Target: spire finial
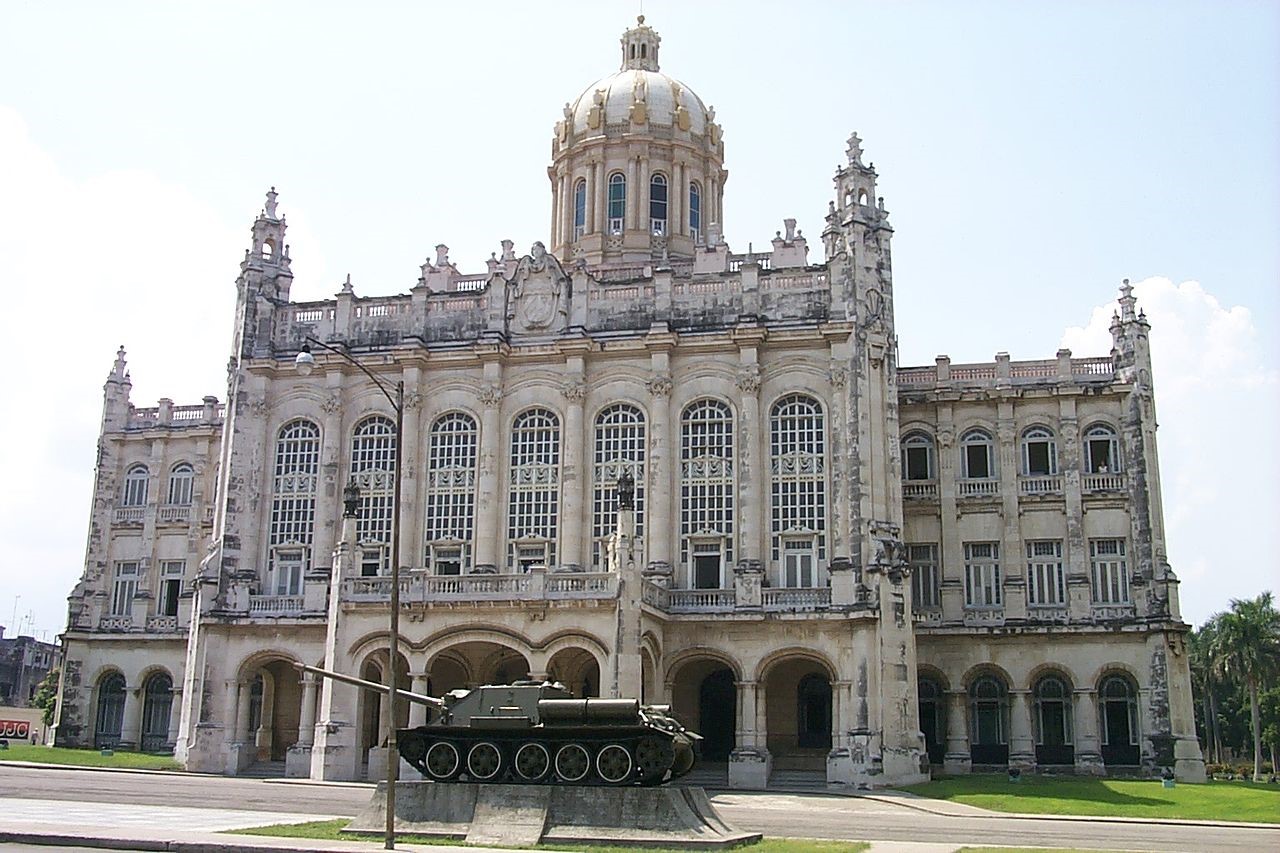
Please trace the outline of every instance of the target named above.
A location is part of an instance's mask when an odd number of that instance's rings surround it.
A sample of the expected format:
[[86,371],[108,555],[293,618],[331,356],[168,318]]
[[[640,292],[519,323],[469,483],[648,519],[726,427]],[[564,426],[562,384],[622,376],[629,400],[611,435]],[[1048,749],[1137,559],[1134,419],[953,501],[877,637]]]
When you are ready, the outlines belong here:
[[851,134],[848,140],[847,156],[849,164],[858,166],[862,165],[861,158],[862,154],[861,139],[856,131]]
[[277,194],[273,185],[266,195],[265,213],[267,217],[272,219],[276,219],[277,201]]

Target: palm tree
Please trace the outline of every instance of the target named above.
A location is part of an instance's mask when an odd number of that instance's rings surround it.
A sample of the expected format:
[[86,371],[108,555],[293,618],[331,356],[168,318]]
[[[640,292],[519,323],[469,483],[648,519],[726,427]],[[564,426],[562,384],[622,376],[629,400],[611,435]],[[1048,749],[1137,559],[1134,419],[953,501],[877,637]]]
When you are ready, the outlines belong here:
[[1199,690],[1204,723],[1205,743],[1204,753],[1210,762],[1222,762],[1222,739],[1218,716],[1218,692],[1222,687],[1215,670],[1213,655],[1220,615],[1216,614],[1200,627],[1192,631],[1189,636],[1191,674],[1194,686]]
[[1231,610],[1220,615],[1212,651],[1215,671],[1244,684],[1249,692],[1254,750],[1254,782],[1265,781],[1262,772],[1262,746],[1259,695],[1264,685],[1280,676],[1280,614],[1273,605],[1271,592],[1266,592],[1253,599],[1231,601]]

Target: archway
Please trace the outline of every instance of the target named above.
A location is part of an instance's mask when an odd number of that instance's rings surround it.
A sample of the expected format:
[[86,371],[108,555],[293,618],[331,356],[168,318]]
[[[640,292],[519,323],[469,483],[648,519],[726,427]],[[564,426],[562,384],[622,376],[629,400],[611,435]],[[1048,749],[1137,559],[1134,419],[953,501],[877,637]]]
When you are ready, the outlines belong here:
[[973,765],[1007,765],[1009,758],[1008,733],[1008,696],[1007,685],[998,675],[986,674],[975,679],[969,687],[970,713],[971,757]]
[[471,640],[452,645],[436,653],[428,662],[432,690],[438,695],[448,690],[462,688],[472,688],[488,684],[509,684],[515,681],[528,679],[530,670],[529,660],[520,651],[496,642],[481,640]]
[[1033,716],[1036,741],[1036,763],[1041,766],[1056,765],[1070,766],[1074,764],[1072,694],[1070,686],[1063,677],[1051,674],[1038,679],[1033,689],[1035,708]]
[[144,695],[141,740],[140,747],[143,752],[164,752],[172,750],[172,744],[169,739],[169,727],[173,704],[172,687],[172,680],[168,674],[158,671],[149,677],[144,686]]
[[1108,766],[1134,766],[1140,764],[1140,746],[1136,696],[1137,692],[1130,680],[1122,675],[1110,675],[1102,680],[1098,693],[1099,697],[1102,741],[1101,750],[1104,764]]
[[[408,702],[396,702],[397,717],[394,722],[388,720],[385,693],[362,688],[359,692],[357,708],[360,737],[360,753],[367,762],[369,748],[383,747],[389,736],[391,726],[402,728],[408,725]],[[385,685],[389,652],[383,648],[370,654],[361,666],[359,678]],[[398,689],[410,690],[407,660],[399,653],[396,657],[395,682]]]
[[725,762],[735,746],[737,704],[736,675],[723,661],[708,657],[685,661],[672,674],[672,707],[677,717],[704,738],[700,746],[702,759],[707,762]]
[[598,663],[594,655],[582,648],[565,648],[553,655],[547,666],[547,673],[550,680],[561,682],[574,696],[579,698],[596,697],[600,695],[600,675]]
[[776,661],[768,669],[763,680],[765,695],[767,745],[776,770],[823,770],[832,742],[832,691],[828,669],[812,657],[790,656]]
[[120,745],[126,695],[126,685],[124,676],[118,672],[112,672],[103,676],[99,681],[96,707],[94,735],[95,748],[114,748]]
[[934,678],[923,677],[918,680],[918,696],[919,724],[925,738],[926,748],[931,764],[942,764],[945,756],[945,737],[946,717],[945,694],[942,688]]

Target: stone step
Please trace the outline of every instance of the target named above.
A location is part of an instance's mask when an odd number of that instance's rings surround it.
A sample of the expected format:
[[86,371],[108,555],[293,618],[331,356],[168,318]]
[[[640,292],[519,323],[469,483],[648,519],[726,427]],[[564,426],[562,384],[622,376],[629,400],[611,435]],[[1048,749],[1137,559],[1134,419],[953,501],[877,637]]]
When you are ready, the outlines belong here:
[[259,761],[240,771],[238,775],[242,777],[255,778],[283,778],[286,774],[286,765],[284,761]]

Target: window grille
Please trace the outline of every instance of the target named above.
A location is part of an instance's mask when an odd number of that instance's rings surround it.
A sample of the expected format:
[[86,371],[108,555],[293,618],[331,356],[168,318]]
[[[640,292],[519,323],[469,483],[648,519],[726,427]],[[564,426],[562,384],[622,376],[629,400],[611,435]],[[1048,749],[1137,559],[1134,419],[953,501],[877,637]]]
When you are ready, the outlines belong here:
[[[510,463],[510,484],[508,514],[508,567],[532,565],[524,556],[517,554],[517,547],[542,547],[540,562],[548,565],[554,562],[558,531],[560,442],[560,427],[557,415],[547,409],[532,409],[519,414],[512,425]],[[524,539],[540,540],[536,544],[517,541]]]
[[1121,604],[1130,602],[1129,580],[1127,570],[1125,541],[1121,539],[1094,539],[1089,542],[1091,563],[1092,597],[1095,604]]
[[1061,605],[1066,603],[1065,582],[1062,555],[1062,540],[1044,540],[1026,542],[1027,564],[1028,602],[1033,605]]
[[592,566],[604,571],[607,555],[606,543],[617,529],[616,484],[623,472],[631,474],[635,485],[634,500],[635,538],[642,539],[646,489],[645,458],[647,450],[645,417],[637,407],[618,403],[603,410],[596,417],[595,428],[593,466],[593,543]]
[[1002,605],[1001,575],[999,561],[999,544],[994,542],[964,544],[965,564],[965,605],[970,608],[996,608]]
[[826,564],[826,499],[825,436],[823,412],[816,400],[804,395],[790,395],[778,401],[772,408],[770,422],[771,448],[772,558],[776,566],[782,559],[783,535],[802,532],[812,534],[809,538],[818,567]]
[[122,506],[137,507],[145,506],[147,502],[149,475],[148,469],[143,465],[134,465],[128,469],[125,477],[122,498]]
[[363,574],[379,574],[389,572],[390,546],[393,520],[395,448],[395,424],[389,419],[379,414],[365,419],[358,424],[353,434],[351,450],[351,475],[360,490],[360,505],[356,524],[358,541],[364,550]]
[[[462,412],[452,412],[439,417],[431,427],[428,460],[425,530],[426,541],[431,549],[431,567],[436,574],[458,574],[471,569],[475,506],[478,431],[474,418]],[[453,545],[448,556],[431,544],[445,542]],[[459,571],[451,571],[455,563]]]
[[[277,436],[269,540],[270,553],[269,566],[276,579],[275,590],[289,590],[278,594],[298,594],[302,566],[308,558],[314,532],[316,492],[319,462],[319,428],[307,420],[295,420],[283,426]],[[298,546],[283,551],[280,546]]]
[[709,536],[723,537],[722,559],[730,564],[733,558],[734,506],[734,425],[731,410],[723,402],[712,400],[699,400],[686,407],[681,418],[681,506],[680,510],[681,562],[689,566],[692,536]]
[[938,546],[935,542],[926,544],[908,544],[907,554],[912,573],[913,603],[916,610],[935,609],[941,606],[940,591],[940,576],[938,560]]
[[186,463],[180,463],[172,469],[169,480],[168,497],[168,504],[173,505],[189,506],[192,502],[193,493],[194,473],[192,466]]

